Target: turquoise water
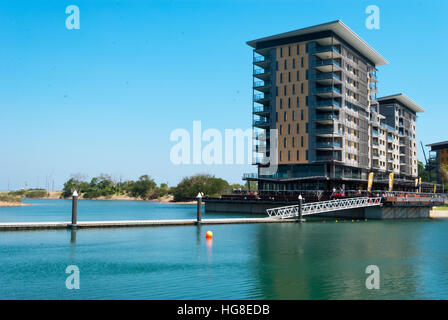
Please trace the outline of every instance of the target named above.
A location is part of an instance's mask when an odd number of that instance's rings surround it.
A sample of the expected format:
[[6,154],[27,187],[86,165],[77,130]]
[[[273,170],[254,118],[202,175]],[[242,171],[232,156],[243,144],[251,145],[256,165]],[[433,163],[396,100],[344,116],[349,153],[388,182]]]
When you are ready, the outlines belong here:
[[[254,224],[232,225],[136,228],[79,230],[75,233],[64,231],[0,232],[0,299],[448,299],[448,219],[422,221],[378,221],[342,222],[312,220],[302,224]],[[80,201],[79,220],[195,218],[195,206],[121,201]],[[70,217],[70,201],[58,200],[27,200],[32,206],[13,208],[0,208],[0,221],[67,221]],[[365,268],[369,265],[377,265],[380,270],[380,290],[368,290],[365,286],[366,275]],[[65,285],[66,277],[65,269],[69,265],[77,265],[80,271],[80,290],[68,290]],[[213,242],[207,242],[204,235],[208,229],[214,232]],[[225,215],[211,214],[207,217],[219,217]]]

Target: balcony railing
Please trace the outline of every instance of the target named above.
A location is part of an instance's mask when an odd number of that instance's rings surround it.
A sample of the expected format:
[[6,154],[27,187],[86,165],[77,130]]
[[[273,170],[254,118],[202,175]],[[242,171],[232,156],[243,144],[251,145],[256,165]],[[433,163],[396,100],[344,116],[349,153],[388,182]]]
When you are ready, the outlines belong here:
[[268,119],[256,119],[253,121],[253,125],[269,125],[270,123]]
[[339,117],[336,115],[328,114],[330,115],[316,115],[315,120],[339,120]]
[[329,155],[330,156],[317,156],[316,159],[318,161],[341,161],[341,157],[339,156],[335,156],[337,155],[333,156]]
[[336,142],[317,142],[316,145],[317,148],[341,148],[341,144]]
[[342,80],[340,76],[334,73],[322,73],[320,74],[316,74],[314,78],[316,80],[336,79],[341,81]]
[[379,135],[379,132],[376,130],[372,130],[372,134],[375,135]]
[[270,98],[270,94],[255,94],[253,97],[254,101],[262,100],[264,99],[268,99]]
[[269,57],[261,56],[256,56],[258,57],[254,57],[253,62],[264,62],[269,60]]
[[253,113],[267,113],[271,111],[271,107],[269,106],[254,106],[253,111]]
[[333,128],[317,128],[316,130],[316,134],[342,134],[342,131],[340,130],[336,130]]
[[317,93],[331,93],[333,91],[337,93],[341,94],[341,90],[333,86],[326,86],[328,87],[323,87],[315,88],[314,92]]
[[328,100],[322,100],[316,101],[316,105],[319,106],[334,106],[341,107],[341,103],[339,101],[330,99],[326,99]]
[[271,84],[271,82],[269,81],[256,81],[258,82],[254,82],[253,87],[256,88],[267,86],[270,86]]
[[334,59],[326,59],[322,60],[318,60],[313,62],[312,65],[314,67],[330,65],[334,65],[333,64],[338,66],[341,67],[341,63]]
[[255,69],[253,73],[255,75],[259,75],[268,73],[268,71],[263,69]]
[[335,46],[329,45],[327,46],[321,46],[317,47],[312,50],[312,53],[318,53],[323,52],[334,51],[340,54],[341,53],[339,48]]

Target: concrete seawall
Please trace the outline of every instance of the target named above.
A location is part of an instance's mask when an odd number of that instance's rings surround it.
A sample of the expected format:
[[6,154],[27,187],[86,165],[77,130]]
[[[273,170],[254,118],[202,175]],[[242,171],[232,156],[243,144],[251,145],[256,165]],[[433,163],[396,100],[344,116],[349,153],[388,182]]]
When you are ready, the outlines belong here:
[[[341,210],[331,212],[321,213],[315,216],[324,217],[338,218],[371,219],[426,219],[430,218],[430,212],[433,205],[426,205],[419,203],[404,203],[394,204],[396,205],[389,204],[376,207],[370,207]],[[286,202],[239,200],[223,200],[213,199],[211,200],[205,200],[205,212],[235,213],[256,214],[266,214],[266,209],[291,205],[295,205],[298,203]]]

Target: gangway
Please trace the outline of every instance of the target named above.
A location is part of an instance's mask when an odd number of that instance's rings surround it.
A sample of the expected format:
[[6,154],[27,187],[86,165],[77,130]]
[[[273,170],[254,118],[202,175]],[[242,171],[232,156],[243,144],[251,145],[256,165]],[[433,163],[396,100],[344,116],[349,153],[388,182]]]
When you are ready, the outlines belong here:
[[[302,204],[302,216],[334,211],[375,206],[380,206],[382,197],[356,197],[354,198],[350,198],[315,202]],[[293,205],[291,206],[287,206],[268,209],[266,211],[269,216],[273,218],[283,219],[298,216],[298,205]]]

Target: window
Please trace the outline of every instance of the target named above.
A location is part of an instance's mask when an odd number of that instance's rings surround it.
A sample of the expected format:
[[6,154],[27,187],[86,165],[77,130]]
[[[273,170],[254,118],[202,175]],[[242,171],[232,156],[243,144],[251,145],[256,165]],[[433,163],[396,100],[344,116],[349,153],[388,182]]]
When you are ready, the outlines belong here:
[[306,80],[308,80],[308,68],[306,71]]
[[298,108],[300,104],[299,102],[299,98],[298,95],[296,99],[297,101],[296,100],[297,107]]
[[294,122],[295,118],[295,111],[292,111],[292,119]]
[[297,55],[301,54],[300,53],[300,49],[298,44],[296,48],[297,50]]
[[306,150],[306,160],[308,160],[308,150]]
[[306,96],[306,106],[308,106],[308,96]]
[[292,146],[294,149],[295,145],[295,139],[296,138],[292,137]]
[[290,124],[288,124],[288,136],[290,133]]
[[304,120],[303,109],[301,109],[301,120],[303,121]]
[[293,84],[292,87],[292,94],[295,94],[295,84]]
[[284,121],[288,120],[287,119],[287,114],[288,113],[284,112]]
[[284,82],[283,81],[283,76],[282,75],[284,74],[280,73],[280,83]]
[[305,58],[301,57],[301,66],[303,69],[304,65],[304,59]]
[[279,132],[281,136],[282,133],[282,125],[279,125]]
[[290,161],[290,151],[288,149],[288,161]]
[[279,99],[280,101],[279,100],[280,104],[280,109],[282,109],[282,100],[283,102],[282,98]]
[[306,133],[308,133],[308,125],[310,124],[306,123]]
[[287,60],[284,60],[284,68],[286,71],[287,67]]
[[285,84],[284,89],[284,95],[287,95],[287,87]]
[[300,77],[300,73],[301,72],[297,71],[296,78],[297,81],[299,81]]
[[292,68],[295,69],[295,60],[293,57],[292,64]]
[[291,82],[291,72],[289,72],[288,75],[288,82]]
[[281,47],[280,50],[280,57],[283,57],[283,51]]
[[305,146],[304,145],[303,136],[301,136],[301,147]]
[[284,143],[283,142],[284,148],[286,148],[287,144],[286,140],[286,136],[283,141]]
[[289,45],[288,50],[288,55],[291,56],[291,48]]
[[305,93],[304,92],[304,84],[302,81],[301,86],[301,94]]
[[296,129],[296,133],[299,134],[299,125],[297,122]]
[[291,100],[292,99],[288,98],[288,108],[291,108]]
[[299,151],[298,149],[296,154],[297,160],[299,160]]
[[282,151],[279,152],[279,158],[281,162],[282,160]]

